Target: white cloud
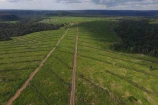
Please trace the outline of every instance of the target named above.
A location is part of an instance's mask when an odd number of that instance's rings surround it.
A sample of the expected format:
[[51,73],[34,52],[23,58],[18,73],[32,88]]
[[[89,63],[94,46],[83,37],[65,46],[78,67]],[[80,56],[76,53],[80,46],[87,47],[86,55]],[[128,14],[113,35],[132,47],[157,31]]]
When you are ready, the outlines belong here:
[[[87,9],[120,9],[127,10],[131,9],[138,10],[158,10],[158,0],[0,0],[0,9],[39,9],[56,10],[60,10],[64,9],[68,10]],[[2,1],[4,2],[1,2]]]

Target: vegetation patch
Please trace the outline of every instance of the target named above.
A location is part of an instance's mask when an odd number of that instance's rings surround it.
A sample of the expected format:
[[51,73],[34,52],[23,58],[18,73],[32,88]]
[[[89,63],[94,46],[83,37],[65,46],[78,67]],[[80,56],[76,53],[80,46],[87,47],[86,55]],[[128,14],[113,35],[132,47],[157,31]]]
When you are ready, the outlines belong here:
[[20,20],[20,17],[19,17],[15,15],[8,14],[6,15],[0,15],[0,20],[5,21],[16,21]]
[[15,24],[9,23],[1,23],[0,26],[0,41],[3,40],[10,40],[12,36],[22,36],[30,33],[42,31],[51,30],[56,30],[63,26],[64,26],[64,24],[56,25],[53,24],[39,23],[30,22],[26,23],[21,22],[19,23],[13,23]]
[[116,34],[120,39],[120,41],[112,46],[115,50],[131,52],[132,53],[141,53],[153,56],[158,56],[158,25],[156,24],[149,24],[149,21],[147,20],[131,20],[133,19],[125,20],[124,19],[119,21],[116,28],[115,29]]
[[132,102],[134,102],[139,101],[133,96],[129,96],[128,99]]
[[[65,105],[69,104],[71,87],[72,67],[73,63],[76,29],[76,22],[78,22],[78,39],[77,58],[76,81],[75,105],[141,105],[158,105],[158,86],[157,82],[158,76],[158,58],[141,54],[130,53],[121,51],[117,52],[116,50],[111,49],[111,47],[114,43],[119,42],[120,44],[120,38],[116,34],[113,29],[114,27],[119,25],[118,17],[100,17],[102,18],[94,17],[50,17],[40,22],[54,24],[68,23],[65,27],[58,30],[38,32],[29,34],[24,36],[12,37],[12,40],[6,41],[0,41],[0,81],[0,104],[5,105],[9,98],[14,95],[16,91],[25,81],[28,77],[31,72],[38,66],[40,62],[48,53],[55,45],[64,32],[69,26],[69,22],[73,24],[70,29],[51,55],[44,64],[35,77],[31,80],[30,84],[26,88],[20,95],[13,103],[13,105],[46,105],[50,104],[59,105]],[[139,22],[139,19],[133,18],[134,20]],[[119,20],[123,18],[119,18]]]

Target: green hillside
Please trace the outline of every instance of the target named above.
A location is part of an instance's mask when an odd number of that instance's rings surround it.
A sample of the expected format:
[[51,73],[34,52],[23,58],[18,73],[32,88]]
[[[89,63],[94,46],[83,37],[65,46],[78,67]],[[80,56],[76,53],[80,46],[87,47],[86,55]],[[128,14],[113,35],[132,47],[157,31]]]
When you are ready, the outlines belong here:
[[[19,89],[29,76],[29,74],[35,70],[41,62],[51,50],[55,47],[56,48],[49,57],[29,84],[19,96],[13,103],[13,105],[68,105],[70,101],[70,97],[73,62],[74,57],[75,41],[76,36],[78,33],[77,56],[76,83],[75,86],[76,89],[75,94],[75,105],[158,105],[158,83],[157,85],[158,77],[158,58],[140,54],[133,53],[117,52],[111,49],[112,45],[120,41],[115,34],[113,30],[113,27],[118,19],[122,17],[114,17],[116,18],[109,17],[105,18],[65,17],[53,17],[55,18],[45,19],[41,22],[54,24],[67,23],[67,25],[59,30],[48,31],[38,32],[30,34],[24,36],[12,37],[12,40],[0,42],[0,86],[0,105],[5,105],[8,101],[15,93],[17,89]],[[57,47],[56,44],[66,31],[67,32]],[[150,70],[151,65],[155,69]],[[71,26],[68,23],[72,23]]]

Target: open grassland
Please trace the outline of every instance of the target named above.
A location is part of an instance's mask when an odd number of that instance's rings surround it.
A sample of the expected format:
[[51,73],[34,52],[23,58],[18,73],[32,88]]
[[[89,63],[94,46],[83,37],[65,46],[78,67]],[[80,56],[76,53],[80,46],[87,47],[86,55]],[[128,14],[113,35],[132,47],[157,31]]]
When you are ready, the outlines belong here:
[[[41,69],[39,72],[31,82],[29,86],[25,89],[21,96],[14,102],[14,105],[25,105],[29,104],[40,105],[52,105],[50,104],[59,105],[66,105],[69,103],[71,78],[72,69],[73,61],[74,44],[75,40],[76,28],[74,27],[75,28],[70,28],[70,29],[64,39],[62,40],[57,48],[52,54],[45,64]],[[62,52],[62,51],[71,52],[71,54],[69,53]]]
[[[78,49],[78,53],[77,76],[78,74],[76,87],[77,88],[76,95],[76,100],[77,98],[76,105],[82,105],[84,102],[84,105],[122,105],[135,105],[139,104],[146,105],[158,105],[158,86],[157,82],[158,78],[157,72],[158,72],[158,58],[149,57],[144,55],[136,54],[130,54],[118,52],[113,51],[109,48],[111,44],[117,41],[117,38],[115,38],[114,34],[109,27],[110,22],[106,22],[100,21],[101,22],[96,22],[84,23],[79,25],[79,32]],[[150,71],[151,64],[155,69],[152,71]]]
[[150,24],[158,24],[158,18],[153,18],[155,19],[150,19]]
[[78,23],[82,22],[95,21],[102,20],[113,21],[117,21],[117,19],[121,19],[123,17],[105,17],[107,18],[101,17],[51,17],[47,18],[39,22],[45,23],[54,24],[72,23],[75,22],[80,22]]
[[[76,72],[76,86],[75,105],[158,105],[158,83],[157,85],[158,77],[158,58],[151,57],[141,54],[130,54],[121,52],[117,52],[110,49],[110,46],[118,41],[116,36],[112,29],[114,19],[105,18],[105,19],[77,17],[59,17],[56,24],[60,23],[79,22],[78,39],[77,69]],[[22,93],[14,102],[13,105],[68,105],[70,97],[72,71],[74,50],[75,44],[76,26],[77,25],[73,24],[70,29],[57,48],[51,55],[37,74],[33,79],[29,85]],[[0,91],[0,104],[5,104],[6,101],[15,93],[16,89],[20,87],[28,77],[29,74],[37,67],[39,63],[52,48],[64,32],[64,29],[61,29],[57,31],[48,31],[35,33],[20,37],[16,37],[9,41],[5,42],[0,42],[0,46],[2,46],[0,52],[1,56],[0,57]],[[48,23],[54,23],[56,17],[49,19]],[[150,70],[150,66],[152,66],[154,70]],[[43,20],[43,22],[47,22],[47,20]]]
[[0,88],[0,103],[1,105],[5,103],[15,92],[17,89],[21,87],[21,86],[28,77],[31,72],[36,68],[50,50],[54,47],[56,43],[63,33],[64,33],[65,29],[60,29],[62,30],[54,31],[46,31],[29,34],[25,36],[15,37],[13,37],[13,40],[7,41],[1,41],[0,44]]

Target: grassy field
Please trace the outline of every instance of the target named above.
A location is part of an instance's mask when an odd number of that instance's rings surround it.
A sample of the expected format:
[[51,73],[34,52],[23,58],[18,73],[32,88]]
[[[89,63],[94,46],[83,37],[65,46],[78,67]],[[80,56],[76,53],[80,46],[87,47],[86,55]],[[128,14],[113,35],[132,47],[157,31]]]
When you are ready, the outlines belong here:
[[70,23],[74,23],[78,22],[79,23],[84,22],[97,21],[101,20],[104,21],[102,20],[113,21],[117,21],[117,19],[121,19],[123,17],[105,17],[107,18],[101,17],[50,17],[45,19],[44,19],[41,21],[39,21],[43,23],[56,24]]
[[24,82],[28,77],[31,72],[38,66],[41,61],[46,55],[55,45],[58,40],[64,32],[66,30],[64,29],[60,29],[62,30],[54,31],[47,31],[34,33],[24,36],[17,37],[13,37],[13,40],[7,41],[1,41],[0,44],[0,68],[0,104],[2,104],[7,101]]
[[[70,29],[65,37],[61,42],[57,48],[52,54],[40,71],[31,82],[28,88],[26,88],[22,95],[15,101],[14,105],[19,105],[23,104],[25,105],[29,104],[42,105],[54,103],[52,104],[57,105],[65,105],[69,103],[70,84],[71,79],[72,65],[73,56],[74,46],[74,40],[76,32],[76,28],[70,28]],[[61,52],[62,51],[67,51],[72,53],[72,54]]]
[[[130,54],[119,52],[117,52],[110,50],[110,45],[115,42],[117,42],[117,38],[115,37],[113,32],[110,30],[109,26],[110,22],[96,21],[98,22],[93,22],[80,24],[79,32],[78,55],[77,73],[78,75],[77,79],[76,104],[81,105],[84,103],[88,105],[93,105],[91,104],[98,105],[110,105],[124,105],[124,104],[131,105],[135,104],[150,105],[148,104],[154,105],[158,104],[158,88],[157,90],[158,85],[156,84],[158,79],[157,71],[158,69],[157,62],[158,64],[158,59],[138,54]],[[152,65],[156,70],[150,71],[150,65]]]
[[[99,18],[75,17],[77,18],[69,17],[61,17],[56,20],[57,16],[52,18],[43,20],[42,22],[54,23],[57,24],[62,23],[79,22],[79,30],[77,66],[76,81],[76,94],[75,101],[76,105],[158,105],[158,83],[157,85],[158,77],[158,58],[148,56],[141,54],[132,54],[121,52],[117,52],[110,49],[110,46],[118,41],[116,36],[111,27],[113,26],[113,21],[117,21],[117,18]],[[5,103],[25,81],[30,73],[37,67],[40,62],[46,55],[54,46],[59,38],[60,38],[67,28],[63,28],[56,31],[47,31],[35,33],[20,37],[14,37],[13,40],[8,41],[0,42],[0,85],[0,104],[5,105]],[[73,24],[70,29],[55,51],[51,55],[37,74],[33,79],[29,85],[22,93],[19,98],[14,101],[13,105],[68,105],[69,103],[72,70],[74,50],[76,30],[76,24]],[[150,66],[153,66],[154,70],[150,71]]]

